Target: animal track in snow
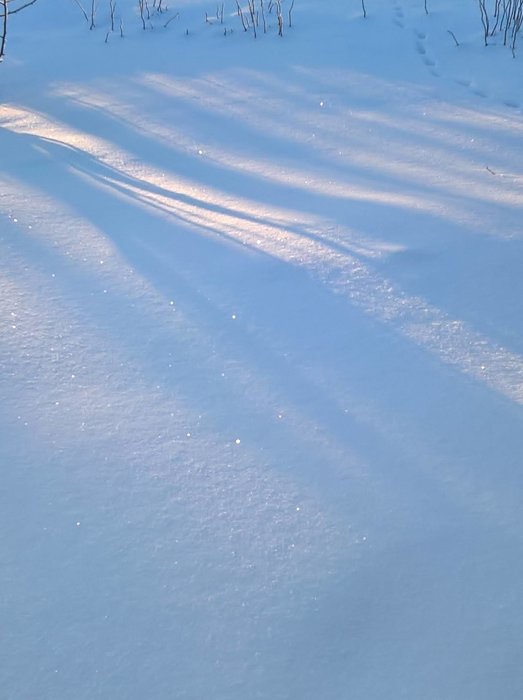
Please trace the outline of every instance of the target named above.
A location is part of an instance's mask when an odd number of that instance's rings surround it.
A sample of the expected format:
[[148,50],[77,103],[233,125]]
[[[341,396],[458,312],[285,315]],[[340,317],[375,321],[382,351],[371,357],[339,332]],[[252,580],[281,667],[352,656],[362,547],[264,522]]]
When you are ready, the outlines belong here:
[[427,55],[427,48],[425,42],[427,38],[427,34],[420,30],[414,28],[414,34],[417,39],[415,43],[415,47],[416,51],[423,61],[424,65],[428,68],[431,75],[435,77],[439,77],[439,73],[435,69],[436,63],[435,59]]
[[395,25],[401,28],[404,28],[404,13],[402,7],[397,3],[395,3],[394,10],[394,19],[393,21]]
[[[454,82],[464,88],[468,89],[473,94],[483,99],[489,98],[489,92],[480,87],[478,87],[474,80],[464,77],[459,78],[455,78]],[[505,99],[497,98],[507,107],[518,110],[521,109],[521,104],[517,100],[509,98]]]

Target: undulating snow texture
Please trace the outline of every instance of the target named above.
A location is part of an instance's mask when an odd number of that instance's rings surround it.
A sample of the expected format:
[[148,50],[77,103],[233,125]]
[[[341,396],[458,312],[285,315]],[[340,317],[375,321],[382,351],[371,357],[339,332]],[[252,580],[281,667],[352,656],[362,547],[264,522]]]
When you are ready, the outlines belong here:
[[137,2],[118,2],[111,33],[109,3],[100,2],[92,31],[74,0],[40,0],[10,18],[6,56],[0,70],[0,696],[6,700],[512,700],[523,697],[523,507],[523,120],[522,59],[495,37],[485,48],[477,2],[459,0],[412,0],[367,0],[365,20],[359,0],[296,0],[288,27],[289,0],[282,4],[283,37],[265,0],[267,32],[244,31],[235,3],[203,0],[183,0],[161,14],[153,9],[143,31]]

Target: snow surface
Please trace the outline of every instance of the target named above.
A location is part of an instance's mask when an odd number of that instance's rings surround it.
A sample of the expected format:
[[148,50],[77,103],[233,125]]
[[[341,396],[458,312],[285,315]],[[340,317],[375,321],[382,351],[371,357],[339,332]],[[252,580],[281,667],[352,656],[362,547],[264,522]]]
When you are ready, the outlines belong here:
[[183,0],[171,10],[141,29],[136,3],[120,1],[125,37],[108,33],[108,10],[102,5],[91,33],[73,0],[41,0],[10,19],[7,54],[0,68],[0,621],[0,696],[6,700],[396,700],[514,700],[523,697],[523,510],[521,506],[523,446],[523,136],[521,60],[495,40],[485,49],[477,4],[472,0],[429,0],[427,16],[421,0],[368,0],[365,20],[358,0],[296,0],[291,28],[278,38],[273,14],[267,35],[244,33],[232,1],[226,0],[223,25],[211,1]]

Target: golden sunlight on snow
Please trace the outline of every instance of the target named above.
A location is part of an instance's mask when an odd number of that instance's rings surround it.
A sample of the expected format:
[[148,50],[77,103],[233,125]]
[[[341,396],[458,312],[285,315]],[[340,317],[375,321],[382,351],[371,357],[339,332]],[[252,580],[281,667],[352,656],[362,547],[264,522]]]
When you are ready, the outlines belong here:
[[[441,359],[519,403],[523,403],[523,358],[493,343],[459,319],[451,318],[418,296],[412,296],[372,269],[371,260],[393,252],[390,247],[329,219],[227,193],[212,187],[200,187],[197,181],[176,171],[174,152],[179,148],[195,150],[191,137],[176,130],[176,125],[158,125],[142,117],[137,109],[102,91],[81,91],[70,86],[60,87],[60,95],[123,119],[137,130],[145,128],[173,152],[173,170],[161,171],[110,142],[14,104],[3,108],[3,127],[14,133],[36,136],[44,150],[47,144],[57,144],[91,160],[93,168],[75,172],[78,177],[96,181],[96,186],[139,205],[164,219],[176,221],[234,243],[254,248],[290,264],[304,268],[338,294],[347,295],[351,303],[395,329]],[[425,194],[377,189],[350,182],[326,180],[314,172],[301,172],[266,161],[246,159],[241,153],[225,152],[205,143],[204,153],[234,171],[253,171],[268,181],[285,183],[308,192],[325,193],[349,200],[390,204],[401,209],[429,211],[449,220],[459,217],[480,225],[472,211],[460,211],[439,195],[451,184],[474,198],[514,207],[518,213],[523,202],[523,191],[518,181],[496,179],[454,152],[457,145],[444,147],[445,128],[432,125],[428,134],[441,144],[434,150],[452,176],[438,175],[438,169],[427,165],[422,155],[406,146],[409,124],[403,125],[404,133],[386,144],[378,137],[372,150],[354,146],[362,133],[350,134],[351,129],[365,129],[375,118],[367,113],[353,115],[350,129],[339,114],[334,124],[322,126],[322,133],[333,138],[340,128],[352,139],[349,156],[351,162],[383,172],[396,171],[408,182],[422,181],[426,186]],[[39,202],[39,207],[54,221],[52,243],[67,248],[68,254],[86,257],[99,275],[100,259],[107,258],[116,278],[124,269],[106,237],[57,201]],[[185,83],[158,75],[147,75],[143,82],[178,99],[198,99],[206,109],[238,112],[264,130],[270,125],[259,111],[249,111],[248,83],[238,87],[199,81]],[[308,116],[294,114],[289,124],[279,124],[286,137],[305,138]],[[24,190],[25,184],[4,182],[3,189],[13,197],[38,202],[39,192]],[[68,234],[72,222],[81,235],[72,240]],[[114,282],[130,286],[130,272]],[[448,118],[440,109],[436,122]],[[77,168],[73,157],[70,168]]]

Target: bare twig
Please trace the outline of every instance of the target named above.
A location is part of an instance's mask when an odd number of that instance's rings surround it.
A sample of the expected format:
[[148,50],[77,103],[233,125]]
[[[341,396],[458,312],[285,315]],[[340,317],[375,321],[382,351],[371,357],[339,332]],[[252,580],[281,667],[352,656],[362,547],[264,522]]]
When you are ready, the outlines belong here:
[[264,33],[267,33],[267,26],[266,21],[264,4],[264,0],[260,0],[261,11],[262,17],[263,27]]
[[276,10],[278,25],[278,34],[280,37],[283,36],[283,17],[282,13],[281,0],[276,0]]
[[251,21],[253,29],[253,32],[254,38],[257,38],[257,22],[255,6],[255,0],[248,0],[248,4],[249,12],[251,17]]
[[248,25],[247,25],[240,5],[238,0],[236,0],[238,15],[240,17],[244,31],[247,32],[248,30]]
[[170,23],[172,21],[178,17],[179,15],[178,11],[177,13],[176,13],[168,19],[166,23],[164,24],[164,28],[166,28]]
[[485,5],[485,0],[478,0],[479,2],[480,11],[481,15],[481,19],[484,31],[484,41],[486,47],[488,44],[488,39],[490,27],[489,18],[488,12]]
[[87,23],[89,23],[89,18],[87,14],[87,13],[82,5],[79,0],[74,0],[80,9],[84,16]]
[[12,10],[8,10],[8,15],[16,14],[17,13],[36,3],[37,0],[28,0],[24,5],[20,6],[15,9]]
[[459,47],[459,43],[453,31],[449,30],[446,31],[451,35],[451,36],[454,40],[456,46]]
[[1,21],[0,28],[0,62],[5,54],[5,49],[7,38],[8,16],[15,14],[34,4],[38,0],[28,0],[23,4],[13,9],[8,8],[10,0],[0,0],[0,8],[2,9],[2,13],[0,16]]
[[8,15],[7,4],[7,0],[0,0],[2,4],[3,9],[2,26],[0,40],[0,61],[4,55],[7,35],[7,19]]
[[114,0],[109,0],[110,10],[111,27],[111,31],[114,31],[115,23],[115,15],[116,1]]
[[292,12],[294,5],[295,0],[292,0],[291,5],[288,12],[289,27],[292,27]]

